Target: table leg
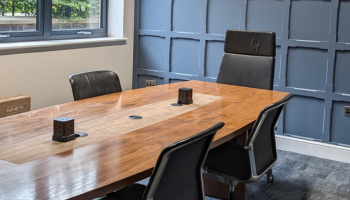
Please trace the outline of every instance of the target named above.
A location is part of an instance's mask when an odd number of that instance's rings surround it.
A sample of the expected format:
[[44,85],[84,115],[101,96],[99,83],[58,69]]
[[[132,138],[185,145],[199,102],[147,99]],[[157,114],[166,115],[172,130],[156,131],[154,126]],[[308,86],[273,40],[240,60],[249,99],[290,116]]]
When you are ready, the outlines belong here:
[[[228,197],[229,191],[229,187],[228,185],[203,177],[204,189],[206,197],[207,196],[214,197],[214,198],[227,199]],[[235,188],[235,200],[244,200],[245,198],[245,188],[246,188],[244,183],[239,183]],[[246,142],[247,138],[247,132],[238,135],[237,137],[237,141],[240,145],[244,146]]]

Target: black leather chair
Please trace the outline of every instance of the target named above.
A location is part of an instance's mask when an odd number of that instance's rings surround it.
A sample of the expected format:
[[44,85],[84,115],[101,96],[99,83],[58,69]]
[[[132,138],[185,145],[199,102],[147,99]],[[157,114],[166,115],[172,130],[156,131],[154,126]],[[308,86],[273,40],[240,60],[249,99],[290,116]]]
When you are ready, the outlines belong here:
[[276,37],[274,32],[261,32],[237,30],[227,30],[226,35],[224,51],[225,52],[223,57],[219,73],[217,79],[217,83],[219,83],[264,89],[272,90],[273,86],[275,62],[275,43]]
[[114,93],[118,92],[122,92],[122,90],[118,75],[114,72],[105,70],[99,71],[93,71],[74,74],[69,76],[69,80],[71,84],[72,89],[74,98],[75,101],[93,97]]
[[274,178],[272,174],[272,168],[276,162],[277,158],[275,139],[274,127],[284,106],[285,103],[294,96],[290,94],[280,101],[270,105],[264,108],[259,115],[250,133],[249,133],[247,142],[244,147],[243,147],[232,141],[223,144],[209,151],[207,158],[204,165],[205,173],[204,171],[204,176],[210,179],[218,181],[229,185],[230,187],[229,200],[232,200],[234,196],[234,187],[240,182],[247,183],[254,182],[260,179],[263,175],[268,174],[268,182],[273,182]]
[[202,179],[203,165],[213,139],[217,131],[221,129],[225,124],[221,122],[195,135],[167,146],[161,153],[158,159],[148,185],[144,186],[139,184],[134,184],[116,192],[110,193],[101,200],[182,200],[204,200],[203,180]]

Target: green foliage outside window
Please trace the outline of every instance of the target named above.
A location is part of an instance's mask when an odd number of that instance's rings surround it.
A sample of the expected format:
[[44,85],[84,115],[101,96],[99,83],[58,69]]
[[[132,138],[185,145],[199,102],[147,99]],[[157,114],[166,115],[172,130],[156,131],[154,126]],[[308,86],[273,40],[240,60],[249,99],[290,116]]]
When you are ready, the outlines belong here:
[[[100,0],[52,0],[52,14],[53,18],[58,18],[61,22],[74,21],[84,21],[99,18]],[[27,16],[37,16],[37,0],[0,0],[0,15],[4,16],[6,12],[6,14],[11,13],[13,17],[17,13],[21,13]]]
[[36,0],[0,0],[0,13],[3,17],[5,14],[6,13],[12,13],[12,16],[16,15],[14,14],[17,13],[22,13],[26,15],[27,16],[32,16],[36,15]]

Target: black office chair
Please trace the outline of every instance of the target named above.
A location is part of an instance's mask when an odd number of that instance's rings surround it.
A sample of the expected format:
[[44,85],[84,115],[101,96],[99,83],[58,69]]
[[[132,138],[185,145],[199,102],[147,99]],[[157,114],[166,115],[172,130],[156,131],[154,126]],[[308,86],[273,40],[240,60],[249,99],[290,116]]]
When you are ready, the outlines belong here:
[[264,89],[272,90],[273,86],[275,62],[275,43],[276,37],[274,32],[261,32],[237,30],[227,30],[226,35],[224,51],[225,51],[217,79],[217,83],[219,83]]
[[212,141],[217,131],[221,129],[225,124],[221,122],[195,135],[169,145],[161,153],[154,169],[148,185],[144,186],[139,184],[134,184],[116,192],[112,192],[101,200],[183,200],[204,200],[203,181],[202,179],[203,165]]
[[246,145],[242,147],[236,143],[231,141],[223,144],[209,151],[207,158],[204,165],[204,176],[210,179],[230,185],[230,191],[228,199],[231,200],[234,198],[234,188],[239,182],[248,183],[258,181],[263,175],[268,174],[267,182],[271,183],[275,180],[272,174],[272,168],[276,162],[277,158],[275,139],[274,127],[284,106],[285,103],[294,96],[290,94],[280,101],[270,105],[264,108],[259,115],[248,137]]
[[102,70],[100,71],[93,71],[74,74],[69,76],[69,80],[71,84],[72,89],[74,98],[75,101],[93,97],[114,93],[122,91],[121,85],[117,74],[111,71]]
[[[254,88],[272,90],[273,88],[274,73],[275,65],[276,47],[275,43],[276,39],[275,33],[271,32],[263,32],[240,30],[227,30],[226,35],[224,51],[225,52],[223,57],[219,73],[217,79],[217,83],[220,83]],[[236,138],[235,138],[229,142],[237,143]],[[247,130],[248,134],[251,130]]]

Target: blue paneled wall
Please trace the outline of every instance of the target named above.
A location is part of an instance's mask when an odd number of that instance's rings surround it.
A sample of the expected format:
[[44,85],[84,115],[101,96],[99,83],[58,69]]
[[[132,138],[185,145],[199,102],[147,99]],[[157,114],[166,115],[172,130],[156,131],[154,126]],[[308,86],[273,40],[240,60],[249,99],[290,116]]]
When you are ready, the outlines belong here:
[[199,80],[215,82],[219,69],[222,57],[226,29],[274,31],[277,37],[276,62],[274,82],[274,90],[290,92],[296,95],[287,105],[278,123],[277,133],[290,136],[340,145],[350,146],[350,117],[344,117],[344,106],[350,106],[350,0],[136,0],[134,72],[133,83],[134,88],[144,87],[146,79],[156,80],[158,84],[172,83],[187,80]]

